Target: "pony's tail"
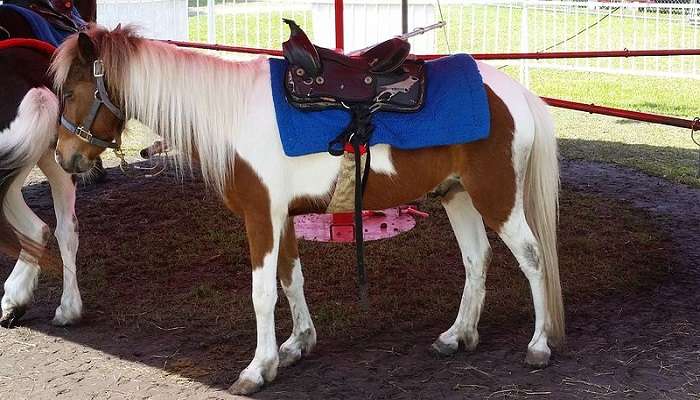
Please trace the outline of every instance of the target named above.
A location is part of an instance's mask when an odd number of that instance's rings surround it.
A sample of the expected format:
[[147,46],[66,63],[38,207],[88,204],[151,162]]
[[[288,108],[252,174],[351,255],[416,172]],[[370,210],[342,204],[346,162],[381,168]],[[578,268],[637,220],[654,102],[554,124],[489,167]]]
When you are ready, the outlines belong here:
[[32,249],[43,249],[43,245],[35,243],[17,232],[8,221],[6,215],[6,197],[9,190],[23,169],[35,165],[41,156],[45,153],[56,138],[56,127],[59,110],[59,105],[56,97],[48,88],[34,88],[28,91],[20,104],[16,118],[5,132],[1,132],[0,137],[0,250],[7,255],[15,257],[19,255],[20,250],[24,247],[32,253]]
[[557,144],[554,132],[554,125],[550,114],[543,100],[525,89],[525,96],[535,122],[535,135],[525,178],[525,212],[527,220],[539,244],[541,261],[544,272],[547,305],[550,317],[546,326],[548,338],[551,344],[556,345],[563,344],[565,336],[565,324],[564,309],[560,282],[557,249],[557,238],[559,175]]

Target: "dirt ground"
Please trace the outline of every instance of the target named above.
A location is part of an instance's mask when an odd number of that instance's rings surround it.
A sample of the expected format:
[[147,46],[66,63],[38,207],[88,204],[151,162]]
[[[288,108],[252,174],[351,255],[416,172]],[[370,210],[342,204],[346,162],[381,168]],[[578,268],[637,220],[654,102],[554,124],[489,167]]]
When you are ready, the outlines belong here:
[[[418,205],[431,215],[410,232],[391,240],[367,245],[371,308],[363,313],[356,302],[352,246],[304,242],[299,244],[305,269],[307,298],[320,340],[314,352],[295,366],[280,370],[277,380],[252,397],[259,399],[425,399],[507,398],[586,399],[594,398],[679,399],[700,397],[700,291],[700,245],[700,191],[611,165],[565,160],[562,165],[560,244],[561,272],[567,308],[568,340],[564,348],[554,350],[551,367],[538,371],[529,370],[523,362],[533,323],[529,290],[511,255],[493,235],[494,258],[489,270],[486,305],[480,326],[481,342],[474,353],[460,352],[451,358],[435,359],[427,350],[432,341],[451,324],[458,307],[465,273],[444,212],[434,200],[424,200]],[[80,226],[79,276],[86,315],[81,325],[60,329],[49,324],[61,293],[60,264],[45,267],[35,301],[18,328],[0,331],[0,399],[148,399],[233,398],[224,392],[252,357],[255,344],[255,324],[250,295],[250,270],[241,220],[229,215],[196,180],[168,177],[132,179],[110,169],[108,183],[80,188],[78,203]],[[24,189],[30,205],[51,224],[53,213],[46,183],[34,183]],[[288,306],[281,292],[277,315],[278,341],[283,341],[292,329]],[[14,260],[0,259],[1,279],[8,275]]]

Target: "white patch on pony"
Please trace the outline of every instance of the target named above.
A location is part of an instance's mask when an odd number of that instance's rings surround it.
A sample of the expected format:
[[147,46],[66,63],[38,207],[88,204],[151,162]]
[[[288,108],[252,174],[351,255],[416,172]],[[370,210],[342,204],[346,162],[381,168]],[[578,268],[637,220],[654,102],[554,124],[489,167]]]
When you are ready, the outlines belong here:
[[316,333],[305,298],[303,289],[304,279],[300,261],[297,257],[294,261],[291,277],[291,282],[289,286],[285,286],[282,282],[282,287],[288,300],[293,321],[293,329],[289,338],[280,347],[280,366],[284,367],[292,364],[301,358],[303,354],[307,354],[312,350],[316,343]]
[[371,147],[371,170],[376,173],[387,175],[396,175],[397,173],[392,161],[391,154],[391,146],[384,144],[378,144]]
[[4,154],[0,162],[0,168],[6,169],[17,168],[37,161],[56,137],[56,123],[58,119],[59,107],[58,98],[48,89],[43,87],[30,89],[24,97],[19,106],[17,115],[8,128],[0,132],[0,154]]

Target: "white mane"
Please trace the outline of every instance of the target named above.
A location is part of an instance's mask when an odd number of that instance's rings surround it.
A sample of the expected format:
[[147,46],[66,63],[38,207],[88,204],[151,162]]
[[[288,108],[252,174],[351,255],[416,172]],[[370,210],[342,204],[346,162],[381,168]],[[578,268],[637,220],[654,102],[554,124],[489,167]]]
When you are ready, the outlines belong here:
[[[179,151],[176,163],[178,169],[191,168],[193,156],[197,157],[205,183],[223,194],[227,180],[231,178],[236,150],[236,142],[248,114],[248,98],[257,95],[251,92],[254,81],[260,74],[266,60],[239,62],[225,60],[196,51],[181,48],[162,42],[142,39],[133,33],[133,28],[127,27],[108,32],[101,28],[93,27],[88,33],[96,44],[100,56],[105,62],[106,77],[112,96],[123,104],[126,116],[140,121],[162,136],[169,147]],[[71,63],[76,61],[78,40],[71,40],[61,48],[52,68],[57,85],[62,85],[68,77]]]

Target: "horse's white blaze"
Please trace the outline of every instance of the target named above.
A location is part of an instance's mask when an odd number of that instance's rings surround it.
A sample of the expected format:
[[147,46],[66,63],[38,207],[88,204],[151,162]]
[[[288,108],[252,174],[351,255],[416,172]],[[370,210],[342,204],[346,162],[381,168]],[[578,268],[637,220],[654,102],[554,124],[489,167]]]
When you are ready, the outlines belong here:
[[56,124],[58,117],[59,105],[56,97],[48,88],[33,88],[28,91],[19,106],[17,115],[8,128],[0,132],[0,154],[6,155],[0,161],[0,168],[9,169],[36,162],[46,150],[55,138]]
[[57,325],[65,325],[77,322],[82,317],[82,303],[77,280],[76,256],[79,244],[77,220],[75,213],[75,185],[70,177],[56,162],[52,151],[48,151],[39,161],[38,165],[46,176],[50,185],[56,214],[57,224],[55,233],[58,243],[63,263],[63,291],[60,304],[55,313],[53,323]]
[[458,314],[454,323],[447,331],[440,335],[437,346],[444,347],[438,351],[456,351],[460,340],[462,340],[468,348],[473,349],[478,342],[478,334],[477,327],[484,302],[486,274],[491,251],[482,217],[474,207],[471,199],[466,192],[460,192],[453,195],[451,199],[443,204],[458,242],[465,268],[465,284]]
[[290,284],[287,287],[283,282],[282,287],[288,300],[293,321],[293,329],[289,338],[281,345],[280,351],[285,357],[281,360],[286,366],[299,359],[304,353],[308,353],[315,345],[316,341],[316,333],[305,298],[303,289],[304,281],[301,264],[299,259],[295,259],[292,271]]

